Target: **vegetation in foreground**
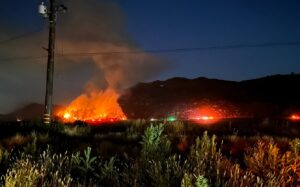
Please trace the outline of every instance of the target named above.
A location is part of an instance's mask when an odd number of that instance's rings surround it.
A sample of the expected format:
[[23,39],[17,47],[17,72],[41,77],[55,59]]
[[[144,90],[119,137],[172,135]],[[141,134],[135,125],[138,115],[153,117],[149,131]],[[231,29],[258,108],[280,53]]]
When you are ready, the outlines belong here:
[[[214,136],[209,134],[213,131],[205,131],[200,127],[190,126],[182,122],[169,122],[150,124],[144,121],[139,120],[134,122],[98,127],[92,127],[79,123],[73,126],[56,124],[52,126],[43,126],[39,124],[22,124],[1,127],[0,162],[1,182],[3,186],[142,186],[195,186],[199,187],[214,186],[295,186],[300,185],[300,140],[296,138],[274,137],[262,135],[246,136],[240,135],[234,128],[231,134]],[[9,127],[20,130],[12,131]],[[7,133],[2,132],[6,127]]]

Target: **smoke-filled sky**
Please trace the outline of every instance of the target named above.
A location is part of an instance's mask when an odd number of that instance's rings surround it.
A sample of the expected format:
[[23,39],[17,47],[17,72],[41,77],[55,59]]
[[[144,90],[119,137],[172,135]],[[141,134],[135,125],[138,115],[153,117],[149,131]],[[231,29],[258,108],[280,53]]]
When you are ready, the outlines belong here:
[[[63,54],[76,54],[56,57],[54,91],[54,103],[66,104],[85,90],[113,87],[119,91],[138,82],[181,76],[192,78],[200,76],[231,80],[244,80],[274,74],[300,73],[300,45],[241,48],[201,50],[186,50],[169,53],[106,53],[117,52],[186,48],[202,48],[232,45],[246,45],[272,43],[280,43],[300,41],[300,1],[296,0],[279,1],[275,0],[228,0],[224,1],[174,0],[128,0],[61,0],[57,2],[65,4],[68,8],[67,14],[58,14],[56,53]],[[37,7],[39,0],[26,1],[22,0],[1,0],[0,12],[0,113],[6,113],[21,105],[31,102],[43,103],[45,90],[46,52],[42,47],[47,47],[47,21],[37,14]],[[78,56],[78,53],[102,52],[100,56]],[[28,37],[22,36],[12,41],[6,40],[24,34]]]

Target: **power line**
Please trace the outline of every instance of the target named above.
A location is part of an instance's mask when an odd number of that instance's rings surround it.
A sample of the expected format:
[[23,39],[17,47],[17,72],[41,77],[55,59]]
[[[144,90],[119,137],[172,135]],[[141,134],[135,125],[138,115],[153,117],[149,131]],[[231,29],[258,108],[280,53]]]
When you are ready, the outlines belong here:
[[61,53],[57,55],[64,56],[94,56],[98,55],[117,54],[128,54],[149,53],[175,53],[195,51],[203,51],[214,50],[235,49],[249,48],[262,47],[270,47],[291,46],[300,45],[300,41],[293,41],[291,42],[273,42],[267,43],[247,44],[226,45],[213,46],[205,47],[199,47],[183,48],[163,49],[156,49],[144,50],[126,51],[122,51],[102,52],[96,52],[76,53]]
[[6,39],[2,40],[0,40],[0,45],[3,44],[19,39],[28,37],[37,33],[41,32],[44,28],[43,26],[42,28],[40,28],[30,31],[26,32],[22,34],[16,35]]
[[0,59],[0,62],[7,62],[18,61],[22,61],[33,60],[47,58],[47,56],[21,56],[19,57],[12,57],[4,58]]
[[[85,52],[79,53],[80,52],[68,53],[56,53],[57,57],[81,57],[96,56],[100,55],[117,54],[131,54],[152,53],[180,53],[184,52],[203,51],[216,50],[237,49],[249,48],[262,47],[274,47],[291,46],[295,46],[300,45],[300,41],[292,41],[288,42],[271,42],[267,43],[247,44],[225,45],[214,46],[204,47],[179,48],[167,49],[158,49],[142,50],[126,51],[122,51],[100,52],[89,52],[83,53]],[[47,56],[22,56],[20,57],[12,57],[4,58],[0,59],[0,63],[2,61],[12,61],[27,60],[43,58],[46,58]]]

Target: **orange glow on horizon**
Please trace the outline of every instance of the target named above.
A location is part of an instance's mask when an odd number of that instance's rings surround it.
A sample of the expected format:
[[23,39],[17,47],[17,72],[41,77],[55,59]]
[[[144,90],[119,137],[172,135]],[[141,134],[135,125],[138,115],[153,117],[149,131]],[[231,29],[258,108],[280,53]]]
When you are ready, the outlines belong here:
[[203,106],[194,110],[190,113],[189,118],[190,119],[200,123],[209,124],[216,123],[221,118],[222,118],[221,114],[216,111],[213,107],[207,106]]
[[79,96],[70,103],[65,109],[58,112],[57,116],[65,122],[73,122],[77,120],[84,121],[90,124],[95,125],[100,123],[109,122],[114,122],[124,120],[126,120],[126,117],[118,103],[117,100],[119,96],[113,89],[108,89],[104,91],[94,92],[90,94],[83,94]]
[[300,115],[296,114],[294,114],[289,117],[291,120],[298,121],[300,120]]
[[202,118],[200,119],[205,120],[213,120],[215,118],[212,116],[202,116]]

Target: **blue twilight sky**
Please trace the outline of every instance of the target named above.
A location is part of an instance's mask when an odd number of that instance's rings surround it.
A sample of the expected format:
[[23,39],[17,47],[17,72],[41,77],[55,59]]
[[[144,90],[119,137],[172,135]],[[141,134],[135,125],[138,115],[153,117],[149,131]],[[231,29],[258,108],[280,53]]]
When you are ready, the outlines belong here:
[[[140,0],[76,0],[75,12],[72,5],[75,0],[58,0],[69,7],[68,14],[59,16],[57,49],[62,51],[63,42],[73,41],[63,45],[70,47],[77,46],[75,51],[79,50],[81,44],[85,45],[84,41],[91,41],[95,35],[98,44],[112,40],[114,45],[124,44],[129,41],[140,48],[146,50],[223,46],[230,45],[271,43],[300,41],[300,0],[294,0]],[[0,13],[0,113],[6,112],[20,104],[30,101],[43,102],[45,75],[45,65],[46,59],[37,59],[33,61],[24,60],[8,61],[5,58],[45,55],[45,51],[40,48],[47,45],[47,24],[37,13],[37,6],[42,1],[38,0],[1,0]],[[275,74],[300,73],[300,44],[291,46],[280,46],[193,51],[153,54],[168,62],[166,67],[158,68],[157,64],[144,68],[139,64],[137,69],[142,71],[130,72],[130,65],[124,66],[129,70],[121,73],[129,76],[140,73],[139,75],[131,77],[130,82],[148,81],[179,76],[193,78],[201,76],[230,80],[245,80]],[[65,104],[82,92],[84,85],[92,78],[91,74],[95,74],[95,64],[89,63],[74,63],[69,61],[61,63],[61,59],[57,59],[56,73],[55,96],[54,102]],[[44,26],[44,31],[26,38],[22,38],[9,42],[1,42],[16,35],[23,34]],[[113,4],[98,10],[96,4]],[[99,73],[99,82],[108,77]],[[144,71],[152,68],[145,77],[141,75]],[[64,41],[60,40],[62,38],[68,38]],[[79,34],[82,31],[84,38]],[[134,61],[134,58],[127,62]]]
[[[295,0],[204,0],[119,0],[117,2],[125,17],[128,31],[136,42],[144,49],[152,49],[202,47],[225,45],[294,41],[300,41],[300,1]],[[163,54],[159,54],[169,59],[171,63],[168,70],[157,77],[164,78],[175,76],[184,76],[188,77],[207,76],[213,78],[217,78],[233,80],[243,80],[271,74],[296,72],[300,72],[300,45],[296,46],[289,46],[257,48],[231,49],[224,50],[202,51]],[[37,0],[26,1],[22,0],[2,0],[0,11],[0,19],[3,26],[3,23],[11,26],[20,28],[25,31],[35,28],[43,22],[36,14],[36,6],[41,1]],[[60,0],[64,3],[72,3],[72,0]]]
[[[127,17],[129,31],[144,49],[166,48],[202,47],[211,46],[288,41],[300,41],[300,1],[294,0],[279,1],[277,0],[206,0],[192,0],[186,1],[182,0],[146,1],[135,0],[125,1],[120,0],[119,2]],[[185,76],[190,77],[205,76],[216,78],[235,80],[240,80],[253,78],[267,75],[281,73],[300,72],[300,46],[298,46],[234,49],[207,51],[190,52],[171,54],[166,55],[171,60],[174,65],[165,75],[168,76]]]

